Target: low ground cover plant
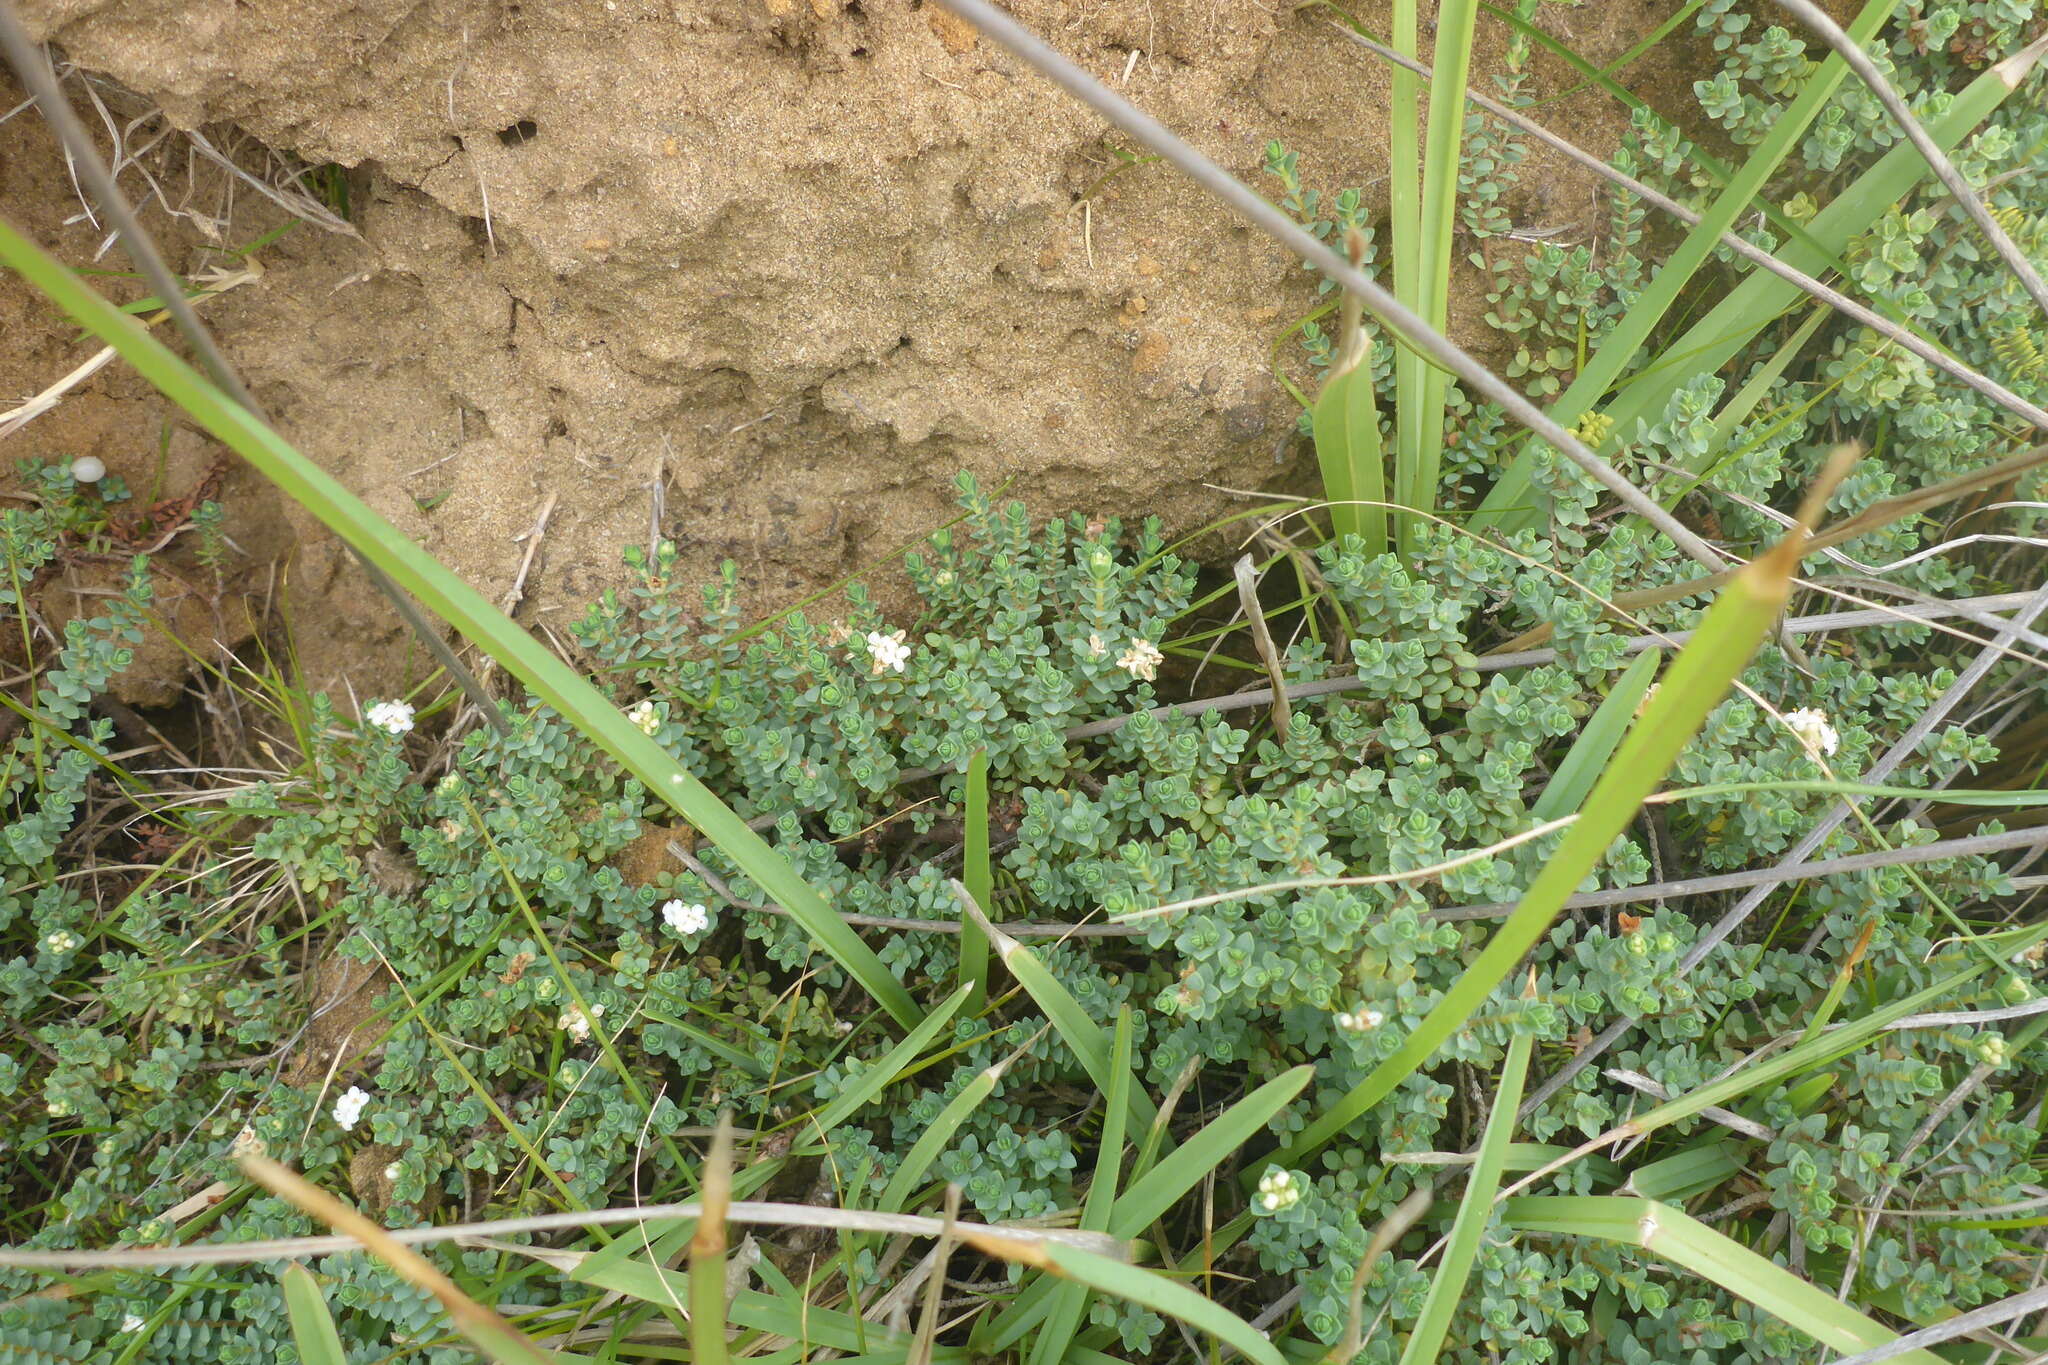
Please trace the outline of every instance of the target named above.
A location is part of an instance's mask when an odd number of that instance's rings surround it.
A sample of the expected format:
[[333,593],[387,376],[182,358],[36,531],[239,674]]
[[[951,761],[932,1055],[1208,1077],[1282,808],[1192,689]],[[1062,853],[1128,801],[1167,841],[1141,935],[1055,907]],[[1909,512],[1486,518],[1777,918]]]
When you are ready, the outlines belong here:
[[[961,478],[961,517],[900,563],[916,605],[891,618],[863,584],[769,621],[749,619],[739,578],[682,582],[670,545],[626,553],[624,578],[573,629],[575,660],[613,713],[754,826],[903,993],[895,1004],[726,838],[681,817],[564,706],[521,696],[496,727],[462,723],[457,697],[310,698],[258,663],[217,683],[242,701],[263,767],[171,783],[123,760],[96,705],[152,612],[146,564],[92,615],[40,634],[36,586],[91,535],[104,496],[60,469],[27,471],[36,499],[1,511],[0,612],[19,643],[0,760],[0,1083],[8,1242],[30,1249],[187,1246],[314,1234],[320,1222],[243,1178],[237,1157],[267,1153],[391,1228],[705,1198],[712,1131],[736,1127],[732,1197],[878,1214],[942,1211],[951,1184],[963,1220],[1099,1232],[1231,1321],[1079,1259],[1031,1267],[977,1244],[938,1261],[869,1230],[757,1227],[718,1262],[733,1336],[707,1328],[691,1220],[425,1247],[454,1283],[563,1359],[1176,1359],[1210,1355],[1213,1332],[1258,1359],[1812,1361],[2022,1290],[2034,1275],[2043,936],[1993,845],[2039,785],[2044,643],[2027,635],[1949,698],[2000,617],[1880,618],[1773,635],[1675,761],[1669,785],[1598,857],[1574,906],[1422,1063],[1377,1082],[1477,962],[1655,699],[1663,633],[1697,629],[1715,586],[1663,536],[1619,515],[1584,471],[1449,385],[1441,468],[1387,537],[1320,531],[1322,512],[1267,504],[1247,520],[1273,658],[1264,657],[1236,589],[1153,526],[1076,513],[1045,521]],[[1829,521],[1879,514],[1807,573],[1791,614],[2029,593],[2041,582],[2035,471],[1887,520],[1888,500],[2015,455],[2040,437],[1874,333],[1789,303],[1753,319],[1724,367],[1687,367],[1697,316],[1747,286],[1709,252],[1686,316],[1573,423],[1627,472],[1735,552],[1766,551],[1842,439],[1871,448],[1832,492]],[[53,1294],[46,1274],[1,1269],[0,1345],[28,1360],[282,1360],[319,1351],[274,1257],[251,1264],[96,1269]],[[1643,210],[1621,194],[1600,242],[1525,248],[1499,210],[1515,135],[1478,114],[1465,130],[1463,239],[1494,274],[1494,324],[1523,340],[1517,379],[1563,404],[1648,289]],[[1838,252],[1859,293],[2036,403],[2048,392],[2024,298],[1931,181],[1876,209]],[[1697,87],[1703,117],[1737,150],[1784,129],[1818,55],[1744,6],[1711,0],[1690,12],[1725,64]],[[307,1256],[340,1360],[471,1359],[441,1302],[376,1258]],[[1933,119],[2039,27],[2033,6],[2007,1],[1896,8],[1880,49],[1894,81]],[[1745,233],[1780,251],[1895,144],[1885,117],[1852,82],[1814,105]],[[2037,77],[1975,117],[1956,159],[2028,250],[2048,255],[2047,118]],[[1778,889],[1725,941],[1691,960],[1740,888],[1699,896],[1671,882],[1782,861],[1849,795],[1860,812],[1799,859],[1882,856]],[[1619,161],[1669,195],[1714,212],[1713,159],[1645,112]],[[1278,671],[1292,705],[1180,706],[1199,668],[1249,687]],[[1315,217],[1306,168],[1277,147],[1268,161],[1296,212]],[[1372,333],[1364,372],[1398,385],[1391,344]],[[1380,448],[1401,458],[1400,403],[1374,416]],[[1317,326],[1300,369],[1305,395],[1331,338]],[[927,1290],[951,1325],[921,1338]],[[1512,1199],[1465,1197],[1532,1175]]]

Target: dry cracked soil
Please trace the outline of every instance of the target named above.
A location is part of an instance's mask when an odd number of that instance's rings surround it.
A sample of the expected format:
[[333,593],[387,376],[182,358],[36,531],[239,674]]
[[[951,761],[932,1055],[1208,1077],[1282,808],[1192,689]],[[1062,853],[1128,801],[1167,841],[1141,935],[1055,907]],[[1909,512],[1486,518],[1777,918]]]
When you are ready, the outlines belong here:
[[[121,178],[181,271],[195,277],[243,263],[230,254],[293,216],[261,191],[300,167],[345,220],[297,227],[252,254],[261,271],[200,307],[287,438],[471,582],[508,601],[531,626],[560,625],[620,574],[620,546],[649,538],[653,509],[696,575],[732,557],[762,610],[833,582],[944,521],[961,468],[1050,512],[1147,515],[1191,529],[1238,504],[1224,489],[1313,489],[1313,455],[1292,436],[1297,408],[1271,375],[1275,339],[1313,304],[1301,269],[1161,164],[1129,164],[1103,121],[925,0],[20,0],[86,121],[127,159]],[[1384,196],[1389,73],[1312,11],[1278,0],[1013,0],[1014,14],[1237,175],[1254,180],[1268,138],[1296,148],[1311,182]],[[248,471],[229,466],[220,487],[243,572],[223,596],[166,547],[168,613],[188,640],[233,646],[259,627],[244,594],[285,610],[308,682],[375,693],[422,669],[422,657],[331,536]],[[2,442],[9,458],[99,456],[147,502],[192,490],[221,452],[116,364]],[[29,109],[0,124],[0,212],[72,265],[127,269],[85,207],[48,129]],[[95,350],[13,277],[0,280],[0,405],[42,390]],[[1517,224],[1570,242],[1604,209],[1589,176],[1534,156],[1506,204]],[[1591,61],[1612,62],[1657,23],[1661,7],[1639,0],[1543,6],[1543,23]],[[1587,91],[1544,106],[1540,116],[1605,155],[1626,124],[1613,102]],[[1692,74],[1681,42],[1619,72],[1655,108],[1682,115]],[[158,647],[125,690],[138,705],[174,698],[190,661]],[[110,564],[69,563],[44,600],[60,619],[109,582]],[[1459,280],[1454,333],[1489,355],[1473,280]],[[1483,23],[1473,82],[1486,89],[1504,61],[1508,31]],[[1534,93],[1554,97],[1578,83],[1563,65],[1538,57]],[[142,292],[117,274],[95,277],[118,299]],[[20,88],[0,80],[0,111],[17,106]],[[1386,0],[1358,12],[1384,32]]]

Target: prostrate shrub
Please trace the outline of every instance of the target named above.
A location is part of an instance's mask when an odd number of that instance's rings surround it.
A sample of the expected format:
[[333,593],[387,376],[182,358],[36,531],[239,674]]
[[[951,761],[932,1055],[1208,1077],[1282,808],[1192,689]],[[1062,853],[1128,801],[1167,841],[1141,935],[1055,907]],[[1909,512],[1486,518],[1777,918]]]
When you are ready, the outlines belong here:
[[[1132,1126],[1133,1180],[1254,1088],[1312,1067],[1300,1096],[1136,1233],[1150,1263],[1174,1268],[1304,1358],[1343,1336],[1353,1275],[1380,1221],[1477,1144],[1510,1042],[1534,1039],[1535,1077],[1553,1074],[1615,1018],[1633,1022],[1622,1043],[1522,1117],[1518,1172],[1802,1038],[1999,958],[1941,1009],[1979,1012],[2035,999],[2041,951],[2004,952],[2012,884],[1983,856],[1833,875],[1785,888],[1690,973],[1678,964],[1727,900],[1662,896],[1570,914],[1422,1071],[1291,1166],[1273,1161],[1405,1039],[1487,942],[1495,903],[1517,900],[1562,834],[1426,873],[1577,809],[1592,718],[1618,731],[1643,692],[1636,637],[1695,625],[1705,591],[1616,616],[1603,603],[1698,574],[1667,540],[1615,517],[1575,465],[1535,454],[1530,524],[1484,535],[1430,523],[1402,559],[1341,538],[1273,560],[1274,620],[1289,685],[1356,677],[1344,691],[1295,699],[1284,731],[1265,708],[1173,709],[1199,659],[1258,682],[1254,652],[1158,529],[1075,515],[1040,526],[961,479],[962,521],[903,562],[916,610],[889,620],[859,583],[828,604],[748,626],[733,569],[706,589],[677,580],[674,547],[627,553],[628,578],[573,629],[585,665],[616,706],[770,839],[928,1009],[957,988],[974,756],[985,757],[994,891],[986,908],[1107,1037],[1127,1010],[1135,1113],[1167,1112],[1163,1134]],[[41,505],[4,511],[0,612],[24,642],[0,764],[0,1102],[10,1242],[44,1248],[239,1241],[322,1230],[240,1179],[233,1156],[261,1149],[393,1227],[691,1197],[709,1128],[728,1112],[741,1129],[742,1193],[851,1208],[935,1207],[946,1180],[980,1220],[1059,1219],[1089,1197],[1111,1105],[1070,1033],[1003,965],[911,1065],[883,1064],[901,1030],[751,879],[544,705],[507,706],[508,729],[440,733],[432,702],[268,694],[276,769],[161,801],[110,757],[111,727],[91,711],[150,609],[145,575],[54,643],[35,634],[31,589],[77,529],[70,489],[43,477]],[[1641,1149],[1567,1163],[1532,1192],[1661,1198],[1868,1313],[1919,1323],[2026,1287],[2036,1252],[1970,1211],[2022,1204],[2036,1184],[2037,1019],[1908,1027],[1657,1132]],[[1807,350],[1796,310],[1765,328],[1726,372],[1692,374],[1620,440],[1617,462],[1745,553],[1768,543],[1837,437],[1874,447],[1834,500],[1837,518],[2008,454],[2018,437],[1997,409],[1869,333],[1824,320]],[[1628,888],[1778,861],[1952,681],[1979,641],[1903,622],[1767,646],[1677,765],[1675,785],[1720,789],[1649,807],[1586,889]],[[1455,1360],[1780,1361],[1822,1358],[1816,1343],[1707,1280],[1619,1242],[1512,1230],[1495,1214],[1447,1339]],[[278,1361],[295,1351],[274,1266],[104,1272],[67,1298],[25,1272],[1,1271],[0,1345],[34,1359]],[[1520,338],[1519,375],[1540,396],[1560,392],[1643,287],[1641,211],[1621,198],[1601,244],[1507,248],[1515,137],[1474,117],[1464,223],[1495,272],[1494,324]],[[1889,211],[1843,255],[1856,286],[2034,401],[2048,399],[2038,324],[1936,188]],[[1950,544],[1976,526],[1906,519],[1806,571],[1878,600],[2032,588],[2040,568],[2019,543]],[[1906,5],[1888,40],[1893,79],[1926,110],[2031,30],[2030,4]],[[1737,148],[1759,139],[1806,71],[1806,47],[1721,0],[1695,16],[1726,58],[1698,98]],[[317,1262],[351,1359],[467,1360],[436,1305],[372,1259]],[[496,1248],[431,1246],[430,1258],[546,1341],[588,1314],[620,1340],[661,1316]],[[2039,252],[2048,228],[2048,118],[2037,75],[1958,154],[2016,238]],[[907,1263],[880,1241],[756,1229],[763,1290],[856,1315],[899,1282]],[[1882,111],[1847,83],[1771,192],[1795,225],[1893,141]],[[1366,1278],[1364,1360],[1393,1361],[1421,1311],[1456,1201],[1445,1199]],[[1519,449],[1495,410],[1456,398],[1439,504],[1468,510]],[[1973,705],[1938,727],[1887,781],[1937,797],[2003,760]],[[1873,798],[1813,858],[2002,828],[1955,805],[1917,810]],[[972,1346],[999,1354],[1056,1311],[994,1263],[954,1264],[955,1293],[986,1297]],[[1078,1348],[1136,1361],[1195,1354],[1157,1312],[1098,1296],[1078,1325]],[[1680,199],[1706,201],[1693,151],[1645,114],[1621,159]],[[91,803],[159,819],[175,834],[146,871],[114,866]],[[2047,673],[2020,653],[1998,662],[1975,695],[2013,719],[2037,710]],[[2035,482],[1999,490],[2002,535],[2038,521]],[[1504,667],[1483,654],[1541,628],[1555,658]],[[1319,212],[1290,153],[1269,159],[1296,213]],[[819,1111],[872,1081],[876,1096],[828,1126]],[[950,1133],[928,1169],[902,1170],[927,1133]],[[1358,197],[1335,196],[1336,225],[1358,227]]]

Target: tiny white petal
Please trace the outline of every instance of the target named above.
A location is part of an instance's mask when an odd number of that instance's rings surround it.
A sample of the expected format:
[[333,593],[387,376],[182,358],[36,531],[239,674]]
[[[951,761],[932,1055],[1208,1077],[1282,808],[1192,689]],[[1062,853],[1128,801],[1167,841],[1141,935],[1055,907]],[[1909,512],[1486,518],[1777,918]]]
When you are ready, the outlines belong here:
[[865,642],[872,661],[872,672],[878,676],[887,671],[904,672],[911,652],[910,648],[904,641],[904,631],[887,632],[873,631],[866,635]]
[[573,1040],[579,1042],[587,1040],[595,1021],[603,1016],[606,1008],[601,1004],[593,1004],[587,1012],[579,1007],[573,1006],[558,1017],[557,1026]]
[[1156,645],[1141,638],[1134,637],[1129,640],[1129,647],[1116,661],[1116,666],[1128,672],[1136,679],[1149,681],[1156,680],[1158,666],[1165,658]]
[[1839,734],[1825,713],[1815,708],[1804,708],[1784,714],[1785,724],[1810,752],[1823,756],[1832,756],[1838,751],[1840,740]]
[[352,1086],[336,1100],[333,1110],[333,1118],[337,1125],[345,1131],[353,1131],[369,1103],[371,1096],[359,1086]]
[[121,1333],[132,1333],[141,1331],[146,1325],[146,1321],[138,1315],[130,1313],[124,1316],[120,1329]]
[[416,709],[403,701],[391,700],[375,702],[364,713],[365,722],[375,728],[381,729],[395,736],[404,734],[414,729]]
[[709,925],[710,920],[708,908],[702,904],[687,904],[679,899],[672,899],[664,904],[661,909],[662,919],[669,929],[679,935],[689,935],[703,932]]

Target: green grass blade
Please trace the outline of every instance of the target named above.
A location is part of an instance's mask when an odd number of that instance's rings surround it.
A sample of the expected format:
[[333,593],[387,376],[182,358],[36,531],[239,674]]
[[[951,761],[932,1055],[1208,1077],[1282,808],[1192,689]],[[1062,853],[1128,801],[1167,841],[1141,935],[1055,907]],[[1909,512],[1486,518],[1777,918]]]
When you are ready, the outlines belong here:
[[[1110,1038],[1030,949],[993,927],[960,882],[955,881],[955,893],[989,938],[999,958],[1081,1063],[1085,1071],[1103,1093],[1110,1094],[1119,1088],[1114,1068]],[[1150,1123],[1156,1109],[1141,1086],[1123,1085],[1130,1114],[1141,1127]]]
[[[1801,296],[1797,286],[1760,271],[1745,279],[1719,304],[1665,349],[1689,356],[1687,365],[1660,368],[1631,382],[1605,408],[1615,439],[1632,438],[1638,420],[1656,420],[1678,385],[1697,373],[1717,370],[1754,336],[1760,321],[1778,316]],[[1901,141],[1804,226],[1810,243],[1795,240],[1780,254],[1785,263],[1811,275],[1829,270],[1829,253],[1841,254],[1851,238],[1866,230],[1928,174],[1927,163],[1911,145]],[[1935,142],[1948,151],[2003,103],[2016,87],[2025,68],[2010,61],[1993,67],[1972,81],[1927,128]],[[1525,447],[1485,503],[1505,530],[1534,522],[1530,514],[1509,510],[1528,498],[1528,483],[1534,460],[1533,447]],[[1554,414],[1566,419],[1563,398]]]
[[321,1289],[315,1277],[303,1265],[291,1264],[280,1275],[293,1342],[304,1365],[346,1365],[347,1356]]
[[803,1122],[805,1136],[816,1137],[826,1134],[872,1100],[914,1063],[918,1056],[944,1026],[948,1024],[968,997],[970,987],[962,985],[940,1003],[903,1039],[876,1063],[861,1069],[858,1078],[815,1115]]
[[[1466,90],[1478,7],[1475,0],[1441,0],[1436,13],[1436,35],[1420,210],[1416,310],[1438,332],[1447,330],[1449,283],[1457,223],[1457,188],[1464,134]],[[1434,365],[1420,364],[1412,369],[1414,390],[1401,389],[1394,502],[1426,513],[1435,511],[1449,375]],[[1423,517],[1402,515],[1397,526],[1404,555],[1412,551],[1415,536],[1426,523]]]
[[[1296,1099],[1313,1078],[1314,1067],[1304,1064],[1272,1079],[1228,1108],[1180,1147],[1172,1158],[1135,1180],[1117,1200],[1107,1229],[1122,1241],[1137,1237],[1218,1166],[1266,1128],[1275,1115]],[[986,1350],[1001,1351],[1020,1338],[1043,1310],[1048,1291],[1044,1280],[1026,1288],[992,1325]]]
[[1855,975],[1876,928],[1876,918],[1865,919],[1857,939],[1838,966],[1802,1034],[1802,1041],[1810,1040],[1820,1035],[1839,1008]]
[[590,684],[477,591],[413,543],[316,464],[219,391],[126,316],[5,223],[0,223],[0,258],[106,343],[210,433],[234,450],[436,614],[497,661],[734,860],[767,895],[790,911],[801,925],[903,1028],[914,1026],[920,1016],[910,995],[879,958],[770,845]]
[[[1710,1135],[1669,1156],[1633,1170],[1619,1192],[1669,1202],[1680,1202],[1712,1190],[1741,1171],[1756,1143],[1731,1136]],[[1815,1109],[1826,1097],[1840,1077],[1834,1073],[1820,1073],[1787,1090],[1783,1100],[1791,1114],[1802,1115]],[[1763,1106],[1752,1103],[1747,1112],[1756,1117]]]
[[[1664,131],[1682,136],[1684,132],[1615,79],[1611,72],[1623,68],[1634,56],[1626,56],[1606,70],[1595,66],[1564,43],[1510,9],[1480,0],[1481,11],[1560,60],[1584,78],[1584,86],[1596,86],[1630,113],[1646,116]],[[1729,166],[1694,142],[1686,161],[1705,175],[1711,185],[1725,187],[1734,175]],[[1756,205],[1774,229],[1791,240],[1814,246],[1801,224],[1791,219],[1768,196]],[[1538,100],[1529,110],[1572,97],[1571,90]],[[1846,274],[1846,264],[1837,260],[1830,264],[1834,274]],[[1665,22],[1669,24],[1698,8],[1689,4],[1686,9]]]
[[1781,343],[1764,364],[1758,366],[1740,390],[1725,403],[1715,418],[1710,447],[1717,450],[1727,448],[1734,438],[1737,428],[1752,415],[1765,396],[1795,358],[1806,353],[1806,345],[1814,333],[1832,314],[1829,309],[1817,303],[1808,310],[1808,317]]
[[1369,555],[1383,553],[1387,547],[1387,513],[1383,447],[1370,363],[1364,361],[1325,380],[1312,413],[1314,444],[1335,534],[1360,536]]
[[1182,1071],[1164,1092],[1152,1124],[1140,1138],[1129,1168],[1129,1178],[1135,1182],[1152,1171],[1169,1135],[1171,1120],[1187,1090],[1202,1067],[1202,1058],[1192,1057],[1184,1065]]
[[707,1030],[659,1010],[649,1008],[642,1010],[643,1015],[649,1020],[674,1029],[680,1034],[728,1064],[759,1077],[767,1076],[767,1068],[758,1057],[725,1041]]
[[1135,1303],[1181,1321],[1225,1343],[1260,1365],[1288,1365],[1287,1361],[1264,1336],[1239,1317],[1185,1285],[1139,1267],[1058,1243],[1043,1243],[1043,1259],[1034,1258],[1033,1263],[1041,1264],[1061,1275],[1111,1297]]
[[[993,905],[993,870],[990,851],[989,822],[988,763],[986,750],[978,750],[971,758],[967,773],[964,817],[963,882],[977,905]],[[977,1011],[987,996],[989,942],[979,926],[963,912],[959,945],[960,979],[969,987],[968,1008]]]
[[[1094,1176],[1084,1202],[1080,1224],[1083,1229],[1106,1231],[1112,1214],[1123,1153],[1129,1090],[1135,1081],[1130,1070],[1133,1030],[1130,1009],[1126,1006],[1119,1009],[1113,1047],[1112,1071],[1118,1086],[1106,1096],[1102,1134]],[[1090,1291],[1084,1283],[1066,1282],[1058,1285],[1029,1357],[1033,1365],[1057,1365],[1066,1358],[1068,1348],[1085,1317]]]
[[1788,595],[1789,573],[1804,539],[1797,535],[1744,568],[1724,589],[1670,667],[1640,723],[1633,726],[1587,798],[1581,816],[1491,940],[1399,1048],[1299,1135],[1276,1161],[1292,1168],[1389,1094],[1459,1028],[1553,924],[1565,902],[1625,828],[1730,687],[1780,611]]
[[[1518,1230],[1593,1238],[1637,1247],[1703,1278],[1839,1352],[1860,1352],[1897,1340],[1894,1333],[1791,1272],[1672,1207],[1646,1199],[1611,1196],[1523,1197],[1505,1201],[1503,1219]],[[1907,1365],[1946,1365],[1941,1356],[1925,1350],[1912,1350],[1896,1358]]]
[[[1403,66],[1392,70],[1389,134],[1389,225],[1392,242],[1391,277],[1398,301],[1419,312],[1422,306],[1423,177],[1420,112],[1425,104],[1419,76]],[[1428,363],[1418,354],[1396,341],[1393,351],[1395,467],[1393,481],[1396,502],[1400,502],[1411,481],[1411,445],[1416,441],[1415,422],[1420,413],[1421,380]],[[1418,0],[1393,0],[1389,45],[1405,57],[1420,59]]]
[[1116,1083],[1107,1095],[1095,1173],[1088,1192],[1079,1225],[1085,1230],[1107,1231],[1116,1199],[1125,1142],[1130,1092],[1139,1087],[1132,1066],[1134,1022],[1128,1005],[1119,1008],[1113,1044],[1112,1075]]
[[1818,403],[1821,395],[1810,389],[1799,406],[1775,408],[1769,415],[1774,419],[1764,433],[1751,435],[1750,441],[1740,445],[1733,443],[1737,429],[1748,420],[1791,362],[1804,353],[1812,336],[1833,313],[1818,305],[1809,310],[1806,320],[1790,333],[1763,364],[1756,366],[1742,388],[1717,413],[1706,446],[1715,453],[1715,460],[1688,480],[1673,480],[1660,499],[1665,506],[1674,507],[1696,488],[1724,469],[1735,466],[1751,454],[1755,446],[1775,435],[1780,428]]
[[1421,1313],[1401,1357],[1401,1365],[1427,1365],[1437,1359],[1461,1299],[1492,1211],[1524,1086],[1534,1035],[1521,1031],[1511,1040],[1495,1097],[1438,1272],[1432,1282]]
[[[811,1346],[858,1353],[894,1343],[906,1351],[911,1341],[909,1334],[893,1332],[881,1325],[864,1323],[852,1315],[813,1304],[790,1305],[782,1297],[754,1290],[741,1290],[733,1296],[726,1308],[728,1322],[741,1327],[810,1342]],[[672,1308],[687,1302],[688,1276],[652,1263],[643,1256],[600,1266],[587,1257],[568,1272],[571,1279],[645,1303]]]
[[1662,652],[1654,649],[1645,651],[1625,670],[1588,722],[1530,810],[1531,818],[1540,823],[1577,812],[1633,721],[1661,662]]
[[[1980,961],[1922,990],[1894,1000],[1864,1016],[1776,1054],[1759,1063],[1675,1097],[1630,1120],[1623,1128],[1631,1135],[1641,1135],[1715,1105],[1724,1106],[1743,1095],[1833,1061],[1855,1050],[1895,1021],[1922,1010],[1949,995],[1989,968],[1989,962]],[[2048,925],[2004,946],[2021,950],[2048,935]]]
[[1175,1153],[1173,1159],[1153,1168],[1129,1187],[1117,1201],[1108,1229],[1118,1238],[1134,1238],[1226,1159],[1235,1153],[1305,1089],[1315,1073],[1312,1065],[1300,1065],[1278,1076],[1236,1102],[1187,1141]]
[[1623,1193],[1658,1200],[1685,1200],[1715,1188],[1742,1170],[1748,1145],[1734,1137],[1713,1138],[1632,1171],[1623,1188]]
[[[1622,379],[1726,232],[1731,229],[1806,134],[1809,127],[1849,73],[1846,63],[1832,54],[1812,71],[1798,94],[1773,123],[1765,138],[1746,156],[1729,183],[1665,261],[1548,412],[1564,426],[1573,426]],[[1528,442],[1483,503],[1472,524],[1475,529],[1495,524],[1512,531],[1537,524],[1541,515],[1534,507],[1519,511],[1530,501],[1536,442]],[[1899,0],[1868,0],[1850,28],[1858,43],[1867,45]],[[1738,328],[1727,338],[1740,346],[1776,314],[1777,309],[1746,311],[1723,321]],[[1719,367],[1717,362],[1664,368],[1657,379],[1630,388],[1668,391],[1700,370]],[[1634,439],[1633,408],[1628,419],[1611,407],[1606,414],[1616,419],[1613,440]],[[1690,332],[1672,348],[1682,351],[1697,338]],[[1777,279],[1760,272],[1751,279]]]
[[[1392,271],[1396,296],[1409,305],[1417,298],[1421,254],[1419,249],[1422,179],[1420,152],[1420,112],[1423,106],[1419,76],[1404,67],[1392,72],[1389,136],[1389,217],[1393,250]],[[1393,0],[1391,45],[1405,57],[1420,59],[1418,2],[1414,0]]]
[[977,1073],[921,1134],[890,1180],[875,1208],[883,1212],[900,1212],[930,1167],[968,1117],[992,1096],[1004,1070],[1021,1052]]

